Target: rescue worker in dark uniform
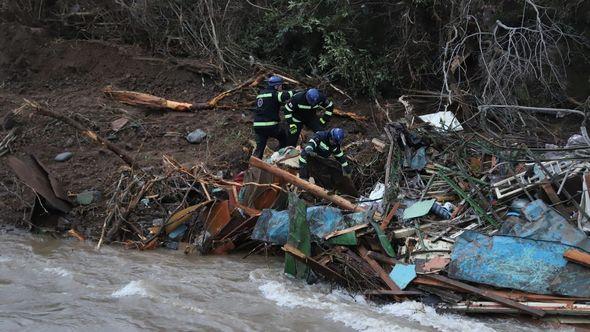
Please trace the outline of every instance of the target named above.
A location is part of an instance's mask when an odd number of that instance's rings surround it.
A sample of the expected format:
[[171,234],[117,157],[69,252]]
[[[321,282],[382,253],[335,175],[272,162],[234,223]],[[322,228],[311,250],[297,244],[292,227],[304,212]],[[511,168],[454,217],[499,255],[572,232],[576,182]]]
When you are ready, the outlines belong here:
[[271,76],[267,81],[267,87],[261,89],[256,98],[256,107],[254,117],[253,126],[256,142],[256,147],[253,156],[261,159],[267,144],[268,138],[272,137],[279,141],[279,148],[287,147],[287,135],[284,129],[279,125],[280,121],[280,109],[293,95],[293,91],[282,91],[283,78],[277,76]]
[[[313,131],[317,132],[325,129],[326,124],[332,116],[334,107],[332,101],[327,99],[319,90],[312,88],[295,94],[285,106],[285,119],[289,125],[289,132],[287,144],[291,146],[296,146],[302,129],[304,124]],[[321,108],[325,109],[323,115],[319,118],[316,112]]]
[[303,179],[308,180],[310,177],[309,171],[307,163],[310,156],[318,156],[326,158],[333,154],[335,158],[340,164],[344,176],[350,177],[352,170],[343,151],[340,149],[345,135],[344,130],[340,128],[333,128],[327,131],[322,131],[316,132],[314,136],[309,141],[305,146],[301,153],[299,160],[300,164],[299,176]]

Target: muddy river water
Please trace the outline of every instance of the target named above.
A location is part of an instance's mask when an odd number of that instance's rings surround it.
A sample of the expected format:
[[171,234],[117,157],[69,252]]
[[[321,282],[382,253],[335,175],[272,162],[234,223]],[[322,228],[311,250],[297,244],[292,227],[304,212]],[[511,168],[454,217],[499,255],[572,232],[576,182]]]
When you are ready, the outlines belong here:
[[147,252],[132,251],[113,247],[104,247],[98,252],[92,244],[15,232],[0,232],[0,331],[164,331],[426,331],[530,331],[551,330],[552,326],[502,318],[476,318],[436,313],[433,309],[416,302],[408,302],[386,305],[376,305],[366,301],[362,296],[352,296],[343,291],[330,289],[328,285],[309,285],[283,276],[281,261],[276,258],[229,256],[186,256],[182,253],[165,249]]

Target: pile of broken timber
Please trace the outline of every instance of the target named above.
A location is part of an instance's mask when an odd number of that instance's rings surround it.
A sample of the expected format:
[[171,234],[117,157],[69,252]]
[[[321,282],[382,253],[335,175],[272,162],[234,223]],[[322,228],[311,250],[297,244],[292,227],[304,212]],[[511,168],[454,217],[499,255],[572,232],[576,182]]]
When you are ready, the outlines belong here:
[[[403,275],[395,272],[396,266],[407,267],[404,257],[391,252],[391,242],[403,242],[416,233],[417,228],[403,229],[393,229],[393,220],[400,205],[396,203],[385,216],[367,215],[367,222],[347,229],[336,231],[324,237],[325,243],[312,251],[304,252],[306,247],[299,242],[286,243],[282,248],[286,255],[303,264],[316,275],[354,291],[360,292],[370,297],[384,298],[399,301],[410,298],[419,298],[432,294],[441,299],[440,308],[455,311],[470,313],[520,313],[536,317],[555,316],[581,316],[590,317],[590,298],[543,295],[511,290],[491,288],[483,285],[475,285],[446,277],[444,269],[449,261],[438,257],[416,264],[415,275],[411,276],[408,285],[403,284]],[[250,161],[251,166],[259,168],[346,211],[364,211],[361,207],[318,186],[302,180],[289,172],[252,157]],[[590,262],[590,254],[577,250],[572,250],[565,255],[568,260],[587,266]],[[354,240],[344,245],[328,245],[329,240],[351,236]],[[294,271],[294,275],[301,276],[300,271]]]

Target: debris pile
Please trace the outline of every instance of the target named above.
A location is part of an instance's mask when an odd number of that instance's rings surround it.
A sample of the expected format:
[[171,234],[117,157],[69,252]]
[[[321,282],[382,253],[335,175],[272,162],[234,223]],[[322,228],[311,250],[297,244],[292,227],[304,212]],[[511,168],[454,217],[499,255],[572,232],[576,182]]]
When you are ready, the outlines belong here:
[[[28,107],[42,115],[54,117],[73,126],[95,142],[109,149],[127,163],[105,196],[108,200],[108,214],[101,229],[98,244],[119,242],[130,248],[145,250],[163,246],[188,253],[221,254],[243,249],[253,253],[281,248],[285,255],[285,273],[311,282],[322,279],[378,300],[398,301],[414,297],[435,303],[440,309],[470,313],[521,313],[538,317],[553,316],[564,322],[590,322],[590,221],[589,166],[590,143],[585,126],[575,130],[560,123],[561,135],[553,129],[556,116],[585,117],[586,113],[576,110],[534,109],[501,105],[472,107],[464,102],[458,103],[456,114],[447,110],[435,113],[418,114],[422,98],[433,98],[427,94],[400,98],[405,109],[405,118],[386,123],[383,136],[367,137],[343,147],[360,153],[348,153],[356,172],[354,184],[332,172],[315,184],[297,177],[299,148],[292,148],[274,152],[266,161],[251,157],[249,169],[229,179],[208,170],[205,164],[184,165],[164,155],[162,169],[141,169],[129,154],[72,119],[57,115],[33,102],[27,102]],[[245,107],[249,104],[235,100],[226,106],[220,105],[220,101],[237,93],[241,89],[254,87],[263,79],[265,72],[203,103],[174,102],[137,92],[105,90],[107,96],[129,104],[186,112],[204,109]],[[71,207],[58,184],[37,160],[27,163],[14,158],[9,163],[17,175],[37,193],[38,205],[48,214],[52,208],[62,217]],[[208,134],[199,129],[186,137],[189,142],[196,143]],[[309,166],[330,170],[330,163],[319,156]],[[361,154],[372,158],[379,170],[361,165]],[[89,191],[77,199],[89,205],[97,193]],[[366,120],[357,114],[337,111],[336,115],[360,121]]]

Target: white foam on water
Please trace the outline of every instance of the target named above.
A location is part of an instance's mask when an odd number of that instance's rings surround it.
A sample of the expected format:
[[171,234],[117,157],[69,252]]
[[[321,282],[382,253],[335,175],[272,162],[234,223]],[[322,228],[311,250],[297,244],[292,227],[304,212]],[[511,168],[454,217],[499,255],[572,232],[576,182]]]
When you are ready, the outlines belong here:
[[63,277],[67,277],[71,276],[71,272],[61,267],[57,267],[55,268],[44,268],[44,271],[59,276]]
[[0,263],[4,263],[12,261],[13,260],[7,257],[1,257],[0,255]]
[[[301,307],[321,311],[324,317],[343,324],[348,327],[358,331],[370,331],[411,330],[406,324],[427,330],[448,331],[466,331],[491,332],[497,329],[506,330],[504,325],[492,322],[483,322],[469,317],[448,313],[437,313],[434,308],[415,301],[408,301],[383,305],[377,305],[367,300],[361,295],[352,296],[347,292],[339,290],[331,290],[323,284],[310,286],[301,281],[293,280],[286,277],[280,272],[259,269],[250,272],[250,281],[256,283],[263,297],[274,302],[279,306],[290,308]],[[515,330],[524,331],[538,331],[545,328],[523,324],[518,326]]]
[[496,330],[482,323],[456,315],[450,314],[440,314],[436,312],[434,308],[415,301],[406,301],[404,302],[390,304],[377,307],[377,311],[385,314],[408,319],[419,323],[423,326],[432,327],[440,331],[466,331],[491,332]]
[[296,285],[291,285],[290,281],[281,282],[274,280],[262,280],[252,272],[249,279],[260,283],[259,289],[265,298],[270,300],[281,306],[291,308],[299,307],[324,311],[324,315],[331,320],[342,323],[346,326],[355,330],[368,332],[377,331],[388,331],[392,330],[401,331],[411,331],[411,329],[405,329],[392,322],[370,316],[376,314],[370,311],[366,313],[367,309],[370,308],[362,296],[352,297],[345,293],[340,291],[335,291],[328,293],[322,293],[319,287],[302,286],[291,291],[290,288],[296,287]]
[[132,296],[148,297],[148,292],[142,280],[136,280],[130,282],[121,288],[115,291],[111,295],[112,297],[119,298],[123,297]]

